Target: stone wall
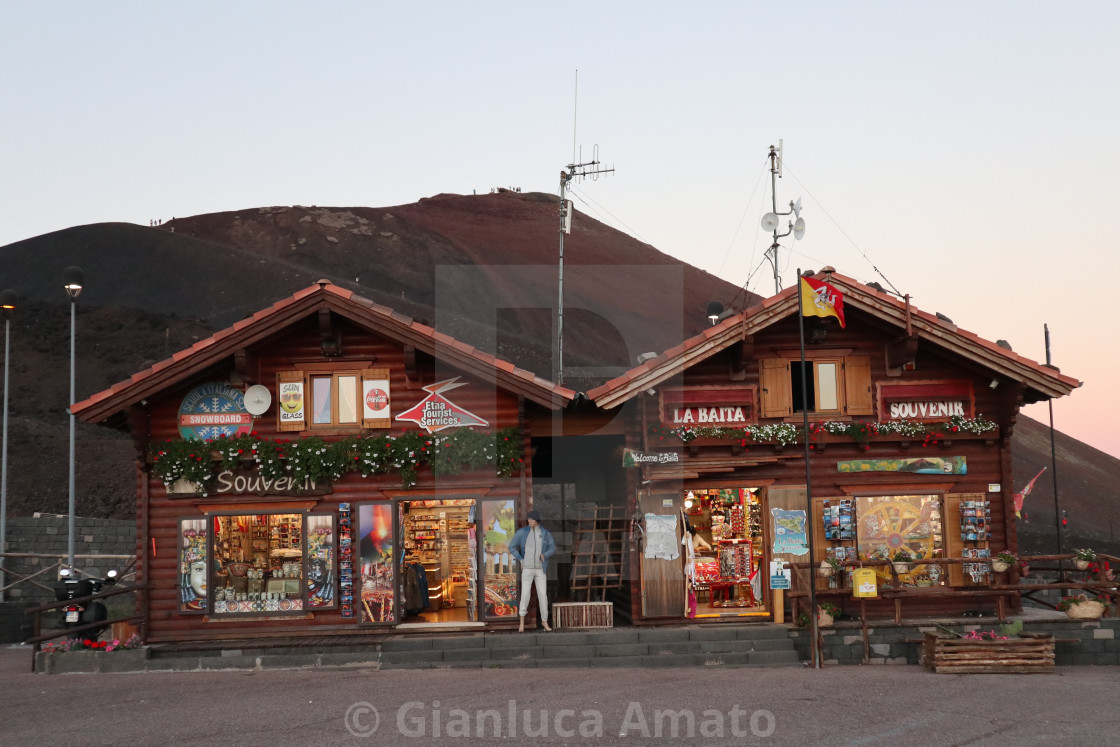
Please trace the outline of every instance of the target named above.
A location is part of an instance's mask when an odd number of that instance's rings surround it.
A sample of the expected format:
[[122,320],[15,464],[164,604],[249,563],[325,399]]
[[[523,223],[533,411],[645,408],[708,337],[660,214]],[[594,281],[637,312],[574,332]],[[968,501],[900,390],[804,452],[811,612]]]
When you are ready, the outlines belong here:
[[[1092,621],[1056,617],[1052,619],[1027,621],[1023,631],[1051,634],[1055,639],[1055,664],[1060,665],[1120,665],[1120,618],[1108,617]],[[1001,623],[994,618],[979,623],[888,627],[877,628],[869,624],[870,664],[919,664],[921,641],[926,631],[944,633],[946,629],[962,633],[974,630],[999,630]],[[864,646],[860,627],[856,625],[822,630],[825,664],[863,664]],[[810,633],[804,630],[792,630],[791,635],[796,649],[805,660],[810,660]]]
[[[33,518],[21,517],[7,519],[7,552],[49,555],[44,558],[6,558],[3,566],[8,570],[5,583],[12,583],[19,576],[28,576],[46,568],[51,568],[34,578],[42,587],[26,581],[6,591],[8,603],[0,605],[0,642],[13,642],[25,640],[30,624],[22,613],[25,608],[54,600],[53,585],[57,578],[56,564],[67,557],[68,531],[68,518],[52,516]],[[134,520],[113,520],[75,517],[75,555],[134,555],[136,551],[136,526]],[[96,558],[75,558],[75,565],[85,577],[103,577],[109,569],[123,570],[129,563],[128,559]]]

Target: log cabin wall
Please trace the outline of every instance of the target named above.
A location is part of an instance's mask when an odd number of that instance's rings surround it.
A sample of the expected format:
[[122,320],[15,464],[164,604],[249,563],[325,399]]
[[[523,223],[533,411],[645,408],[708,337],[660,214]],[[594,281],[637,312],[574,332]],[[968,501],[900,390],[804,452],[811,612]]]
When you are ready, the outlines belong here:
[[[408,378],[403,347],[346,322],[338,324],[344,354],[337,368],[349,369],[354,360],[389,369],[392,417],[416,404],[428,393],[420,387],[459,375],[464,384],[449,395],[456,404],[489,422],[482,430],[496,430],[521,424],[523,463],[510,478],[500,479],[491,470],[434,477],[430,469],[419,469],[417,484],[405,492],[398,472],[364,477],[353,471],[333,483],[329,494],[297,497],[248,495],[200,496],[170,495],[161,480],[147,467],[138,470],[138,560],[140,577],[150,585],[148,639],[153,642],[255,635],[377,630],[357,624],[358,617],[344,619],[338,609],[308,611],[305,616],[266,620],[243,617],[223,619],[210,615],[180,613],[178,523],[181,518],[205,516],[208,512],[242,511],[255,514],[295,507],[337,515],[339,504],[386,500],[406,494],[422,499],[448,495],[514,499],[519,519],[525,515],[531,494],[530,434],[526,419],[519,419],[519,398],[495,389],[494,384],[451,370],[425,355],[417,354],[416,378]],[[293,439],[308,435],[335,436],[356,435],[355,430],[279,432],[277,428],[276,372],[298,368],[304,363],[329,360],[321,352],[322,337],[313,317],[249,352],[246,384],[263,383],[274,393],[272,407],[254,421],[253,430],[264,439]],[[140,452],[147,454],[147,444],[179,439],[178,409],[185,395],[198,384],[237,380],[233,359],[199,372],[188,384],[165,391],[150,403],[150,432],[134,432]],[[416,429],[414,424],[392,421],[392,429],[365,431],[370,435]],[[355,587],[361,584],[355,573]]]
[[[811,440],[811,483],[814,508],[809,527],[820,538],[816,543],[816,564],[824,557],[821,501],[869,496],[935,494],[943,499],[943,547],[954,556],[960,552],[958,515],[949,515],[963,496],[989,500],[991,511],[989,550],[993,553],[1017,547],[1011,503],[1010,436],[1023,395],[1018,384],[997,378],[977,364],[941,353],[928,341],[919,346],[912,370],[888,369],[888,349],[898,330],[880,325],[873,316],[852,314],[846,331],[833,324],[815,325],[828,329],[824,342],[806,345],[807,358],[834,355],[841,358],[866,357],[870,367],[871,410],[862,415],[810,413],[810,424],[827,420],[876,423],[891,419],[879,403],[879,386],[929,382],[952,382],[957,388],[966,384],[973,403],[967,417],[982,416],[998,424],[998,430],[979,435],[948,431],[931,438],[879,434],[861,445],[847,436],[821,434]],[[645,469],[645,476],[654,478],[648,489],[657,491],[756,486],[805,487],[804,442],[782,445],[699,437],[688,443],[658,430],[641,427],[628,431],[627,446],[634,449],[677,451],[681,459],[675,469]],[[658,397],[640,395],[626,403],[632,423],[669,428],[681,425],[667,421],[666,392],[716,391],[727,388],[750,389],[753,396],[748,423],[692,423],[696,426],[789,423],[802,428],[800,411],[776,418],[761,417],[759,410],[763,393],[763,360],[782,355],[800,361],[797,317],[777,322],[752,339],[717,353],[658,386]],[[851,460],[927,458],[932,457],[964,457],[968,474],[918,474],[910,472],[839,472],[838,463]],[[917,602],[914,612],[950,612],[942,601]],[[642,579],[635,582],[633,613],[639,619]],[[873,614],[886,613],[885,603],[869,605]],[[629,483],[634,491],[642,490],[636,474]],[[954,586],[964,585],[958,571],[952,580]],[[631,555],[637,568],[638,548]]]

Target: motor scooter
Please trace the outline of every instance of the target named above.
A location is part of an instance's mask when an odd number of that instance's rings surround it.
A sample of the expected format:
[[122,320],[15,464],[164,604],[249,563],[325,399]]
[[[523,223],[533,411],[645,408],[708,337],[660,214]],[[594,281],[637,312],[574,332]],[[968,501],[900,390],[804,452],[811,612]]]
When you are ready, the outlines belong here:
[[[85,597],[99,593],[104,587],[113,585],[117,579],[117,570],[109,570],[104,579],[87,579],[79,578],[77,572],[70,568],[62,568],[59,572],[59,579],[54,588],[56,602]],[[93,600],[84,604],[73,603],[61,608],[61,623],[63,628],[70,628],[107,619],[107,611],[101,600]]]

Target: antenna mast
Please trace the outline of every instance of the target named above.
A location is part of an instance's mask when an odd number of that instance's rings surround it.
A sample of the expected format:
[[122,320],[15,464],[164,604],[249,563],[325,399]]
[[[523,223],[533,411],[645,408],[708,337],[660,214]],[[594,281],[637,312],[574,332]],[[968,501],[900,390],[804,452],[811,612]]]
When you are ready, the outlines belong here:
[[564,298],[564,235],[570,233],[573,209],[571,201],[566,198],[568,184],[574,178],[582,179],[590,176],[595,179],[599,174],[612,173],[616,170],[612,167],[608,169],[600,168],[597,143],[593,150],[593,157],[591,161],[580,163],[569,163],[560,176],[560,207],[559,254],[557,336],[557,372],[555,378],[556,383],[562,385],[564,381],[563,356],[563,320]]
[[[772,264],[775,284],[775,295],[781,291],[781,283],[778,258],[779,244],[779,239],[792,234],[795,240],[799,240],[803,237],[805,229],[805,220],[800,217],[801,207],[801,199],[789,202],[790,210],[778,213],[776,197],[776,179],[782,177],[782,154],[783,142],[779,138],[779,146],[769,146],[769,154],[772,185],[772,212],[767,213],[762,217],[761,225],[764,230],[772,231],[773,236],[772,243],[767,250],[766,254]],[[786,216],[794,213],[796,221],[789,222],[787,232],[779,234],[780,216]]]

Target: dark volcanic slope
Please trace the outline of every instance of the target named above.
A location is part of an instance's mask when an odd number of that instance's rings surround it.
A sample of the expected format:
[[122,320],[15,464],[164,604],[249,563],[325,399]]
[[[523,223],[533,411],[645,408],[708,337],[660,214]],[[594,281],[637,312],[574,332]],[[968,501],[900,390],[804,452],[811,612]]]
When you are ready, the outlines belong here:
[[[76,263],[86,271],[86,286],[78,300],[77,397],[82,399],[323,277],[551,378],[558,273],[558,200],[553,195],[504,193],[474,196],[443,195],[392,208],[267,207],[181,218],[155,228],[113,223],[74,227],[1,247],[5,286],[16,289],[24,299],[12,325],[12,382],[9,505],[13,515],[32,511],[65,512],[66,490],[69,312],[61,284],[62,268]],[[579,214],[565,242],[565,384],[581,390],[633,364],[636,353],[665,349],[708,325],[704,312],[709,299],[731,300],[739,289]],[[83,515],[130,514],[133,486],[128,443],[103,428],[79,426],[77,507]],[[592,362],[609,367],[580,370]]]
[[[24,299],[12,322],[9,476],[9,509],[14,516],[34,511],[66,512],[67,486],[69,311],[61,286],[62,268],[75,263],[86,270],[86,286],[77,305],[77,395],[80,400],[323,277],[547,376],[551,376],[554,311],[557,295],[558,221],[556,196],[506,193],[471,196],[443,195],[392,208],[268,207],[180,218],[155,228],[123,224],[100,224],[71,228],[1,247],[3,286],[15,288]],[[706,327],[705,310],[708,300],[731,301],[739,289],[578,213],[565,243],[565,383],[579,390],[633,363],[636,353],[663,350]],[[1071,512],[1071,535],[1065,545],[1120,549],[1111,536],[1120,526],[1120,504],[1112,475],[1117,474],[1117,460],[1061,434],[1057,437],[1061,504]],[[131,444],[107,429],[79,425],[77,471],[78,510],[82,515],[131,517],[134,485]],[[1020,522],[1024,550],[1050,552],[1054,548],[1053,487],[1048,472],[1027,501],[1028,522]],[[1051,458],[1047,428],[1022,416],[1013,438],[1013,466],[1017,485],[1024,485]],[[581,371],[589,363],[606,367]]]

